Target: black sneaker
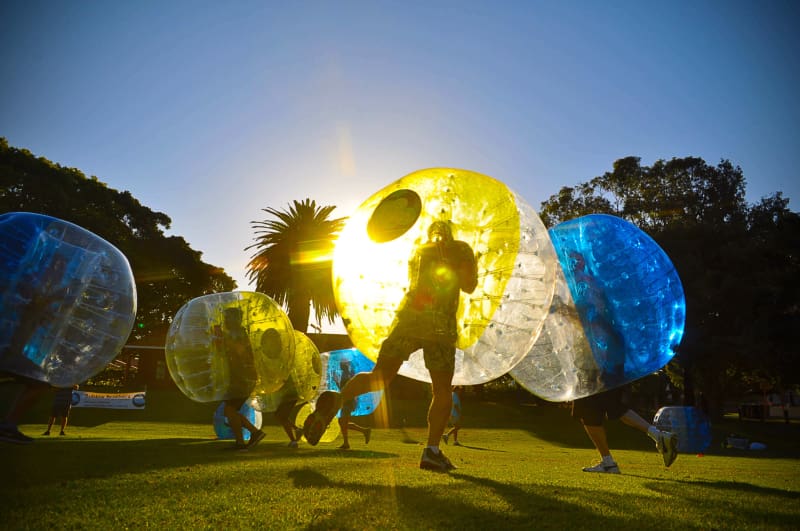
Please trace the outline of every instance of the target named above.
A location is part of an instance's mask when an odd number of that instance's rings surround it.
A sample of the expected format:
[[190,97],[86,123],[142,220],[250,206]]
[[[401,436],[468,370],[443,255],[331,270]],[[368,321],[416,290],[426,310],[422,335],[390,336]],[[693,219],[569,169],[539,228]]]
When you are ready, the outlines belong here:
[[420,463],[420,469],[429,470],[439,472],[447,472],[456,468],[445,455],[440,450],[438,454],[433,452],[430,448],[425,448],[422,455]]
[[263,431],[259,430],[258,432],[252,433],[248,442],[247,445],[248,448],[254,447],[256,445],[266,436]]

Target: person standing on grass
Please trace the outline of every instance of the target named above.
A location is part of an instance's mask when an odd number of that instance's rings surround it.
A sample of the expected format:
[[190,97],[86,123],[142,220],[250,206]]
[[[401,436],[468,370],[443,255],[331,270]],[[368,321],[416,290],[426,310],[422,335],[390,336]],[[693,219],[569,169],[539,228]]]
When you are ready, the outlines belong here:
[[55,390],[51,411],[51,415],[46,430],[42,436],[49,436],[52,427],[58,418],[60,418],[60,436],[66,436],[65,430],[72,405],[72,398],[73,390],[76,390],[80,387],[77,384],[70,388],[59,388]]
[[[230,376],[228,395],[233,396],[224,401],[223,409],[236,441],[233,448],[239,450],[245,450],[256,445],[264,438],[265,434],[251,423],[245,416],[241,414],[240,409],[249,398],[256,382],[254,359],[251,344],[246,330],[242,324],[242,310],[236,307],[224,309],[224,327],[215,327],[214,344],[227,356]],[[249,430],[251,435],[248,444],[244,444],[243,427]]]
[[453,238],[450,221],[436,221],[428,228],[428,241],[417,249],[409,263],[409,288],[399,307],[392,330],[381,346],[376,363],[371,371],[357,374],[342,388],[341,393],[331,392],[332,400],[319,400],[315,412],[307,419],[304,430],[306,438],[312,445],[317,443],[342,403],[362,394],[383,389],[391,383],[403,363],[414,352],[422,348],[426,367],[431,377],[432,398],[428,410],[428,440],[420,461],[420,469],[445,473],[456,468],[439,448],[439,442],[444,432],[452,405],[452,380],[455,368],[456,341],[458,337],[457,314],[461,292],[472,293],[477,285],[477,262],[473,251],[467,243]]
[[660,430],[649,423],[626,405],[623,398],[624,388],[617,388],[574,401],[572,411],[572,417],[580,420],[583,425],[584,429],[600,455],[601,461],[595,465],[582,468],[584,472],[619,474],[621,473],[618,465],[612,456],[607,439],[607,434],[604,424],[605,420],[614,420],[618,419],[627,425],[647,434],[655,443],[657,451],[661,454],[665,466],[669,467],[675,460],[677,456],[677,437],[672,433]]
[[454,386],[452,394],[452,405],[449,422],[451,426],[450,430],[445,433],[442,437],[446,445],[449,444],[449,438],[452,437],[454,446],[460,446],[460,442],[458,440],[458,434],[461,427],[462,407],[462,402],[461,397],[463,390],[463,386]]

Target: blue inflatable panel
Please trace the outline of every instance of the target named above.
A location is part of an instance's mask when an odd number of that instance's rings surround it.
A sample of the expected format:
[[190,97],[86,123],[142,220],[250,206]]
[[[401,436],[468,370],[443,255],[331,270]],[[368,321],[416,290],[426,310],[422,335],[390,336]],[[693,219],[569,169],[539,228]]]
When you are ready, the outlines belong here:
[[57,387],[69,387],[82,382],[99,372],[119,354],[132,329],[136,311],[136,292],[134,278],[128,261],[116,247],[98,236],[74,224],[45,215],[25,212],[0,214],[0,370],[46,382]]
[[653,423],[658,429],[671,432],[678,437],[678,451],[682,453],[702,453],[711,445],[712,439],[710,422],[702,411],[693,407],[663,407],[656,412]]
[[549,231],[561,268],[557,276],[553,302],[543,330],[530,352],[510,373],[527,390],[547,400],[566,401],[588,396],[629,383],[660,369],[671,360],[683,335],[685,316],[685,301],[681,282],[671,261],[655,241],[633,224],[615,216],[594,214],[561,223]]
[[[357,373],[371,371],[376,363],[368,358],[357,349],[352,348],[327,352],[322,355],[323,363],[323,380],[326,385],[322,390],[340,391],[347,381]],[[380,402],[384,391],[375,391],[358,396],[350,404],[344,403],[343,408],[351,408],[351,416],[364,416],[373,413]],[[340,411],[338,416],[342,416]]]
[[[213,425],[215,433],[218,439],[225,440],[231,440],[235,439],[233,432],[224,413],[224,403],[220,403],[214,414],[213,421]],[[254,408],[246,401],[238,411],[256,427],[259,428],[262,426],[262,414]],[[250,432],[247,428],[242,427],[243,440],[246,442],[250,439]]]

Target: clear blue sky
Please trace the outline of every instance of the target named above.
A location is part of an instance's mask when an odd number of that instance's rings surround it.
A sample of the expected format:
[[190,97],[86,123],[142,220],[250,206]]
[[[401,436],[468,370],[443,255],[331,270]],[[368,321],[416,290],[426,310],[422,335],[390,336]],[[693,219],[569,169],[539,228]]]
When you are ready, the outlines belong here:
[[310,198],[344,216],[380,188],[413,171],[432,166],[452,166],[485,173],[506,183],[536,208],[558,190],[606,172],[617,158],[635,154],[648,166],[660,158],[700,156],[713,165],[725,157],[744,169],[751,203],[778,190],[792,199],[790,208],[800,210],[799,176],[800,2],[771,0],[581,1],[293,1],[61,1],[3,0],[0,4],[0,133],[10,144],[97,178],[114,189],[128,190],[145,205],[172,217],[171,234],[182,235],[206,262],[223,267],[246,290],[245,269],[253,236],[250,221],[267,218],[261,208],[286,209],[292,200]]

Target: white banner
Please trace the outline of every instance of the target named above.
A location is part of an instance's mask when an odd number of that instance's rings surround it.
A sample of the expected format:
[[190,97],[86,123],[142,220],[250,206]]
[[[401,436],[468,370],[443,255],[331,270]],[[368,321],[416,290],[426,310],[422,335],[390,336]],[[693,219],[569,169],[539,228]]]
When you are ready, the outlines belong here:
[[72,407],[100,408],[123,409],[144,409],[146,392],[118,393],[99,393],[79,391],[75,390],[72,394]]

